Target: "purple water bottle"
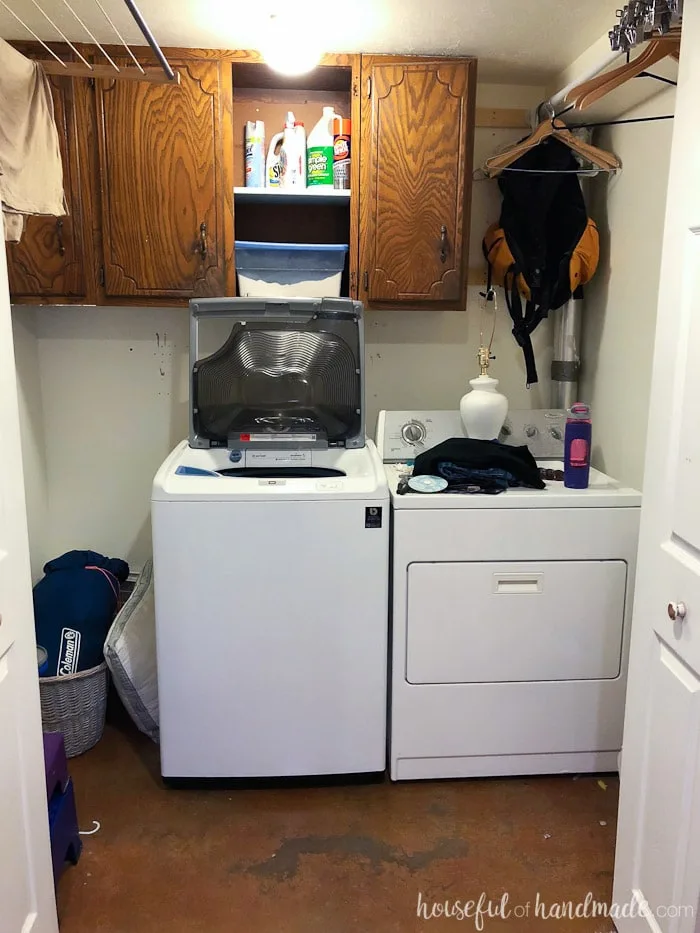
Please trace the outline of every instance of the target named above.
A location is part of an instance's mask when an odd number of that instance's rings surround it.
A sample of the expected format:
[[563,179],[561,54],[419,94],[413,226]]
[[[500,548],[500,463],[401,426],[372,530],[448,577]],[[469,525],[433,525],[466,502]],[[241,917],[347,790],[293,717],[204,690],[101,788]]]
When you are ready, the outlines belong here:
[[571,406],[567,419],[565,433],[564,485],[569,488],[582,489],[588,487],[589,481],[592,429],[589,405],[577,403]]

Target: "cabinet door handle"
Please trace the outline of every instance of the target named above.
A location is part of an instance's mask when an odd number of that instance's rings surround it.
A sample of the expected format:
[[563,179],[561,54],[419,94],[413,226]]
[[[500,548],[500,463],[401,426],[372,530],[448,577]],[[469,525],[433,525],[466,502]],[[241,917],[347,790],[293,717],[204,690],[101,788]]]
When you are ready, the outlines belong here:
[[447,233],[447,229],[446,225],[442,225],[440,229],[440,241],[441,245],[440,254],[441,263],[445,263],[447,259],[448,250]]
[[59,256],[63,257],[65,254],[65,247],[63,241],[63,229],[64,223],[63,219],[58,218],[56,222],[56,228],[57,250]]
[[205,222],[200,223],[200,239],[199,250],[202,260],[206,259],[207,253],[207,227]]

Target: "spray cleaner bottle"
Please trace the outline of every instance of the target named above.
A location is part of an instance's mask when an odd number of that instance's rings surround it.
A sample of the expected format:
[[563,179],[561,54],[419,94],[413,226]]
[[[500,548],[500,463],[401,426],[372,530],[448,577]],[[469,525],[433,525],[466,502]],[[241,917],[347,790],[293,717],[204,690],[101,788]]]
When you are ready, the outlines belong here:
[[334,152],[333,171],[334,189],[350,190],[351,168],[351,121],[336,114],[334,125]]
[[247,121],[245,129],[245,187],[265,187],[264,121],[258,120],[256,121]]

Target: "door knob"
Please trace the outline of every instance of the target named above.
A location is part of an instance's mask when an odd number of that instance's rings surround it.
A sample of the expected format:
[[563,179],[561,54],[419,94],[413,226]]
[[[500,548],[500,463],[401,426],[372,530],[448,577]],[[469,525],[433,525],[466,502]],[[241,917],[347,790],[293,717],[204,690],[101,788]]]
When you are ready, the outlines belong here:
[[684,621],[687,609],[684,602],[674,603],[670,602],[667,607],[668,616],[673,621]]

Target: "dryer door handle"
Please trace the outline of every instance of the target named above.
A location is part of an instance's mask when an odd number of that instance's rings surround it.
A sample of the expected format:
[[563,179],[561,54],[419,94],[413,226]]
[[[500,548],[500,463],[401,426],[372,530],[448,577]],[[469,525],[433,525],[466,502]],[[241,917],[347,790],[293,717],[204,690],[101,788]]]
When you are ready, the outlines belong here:
[[499,595],[506,594],[510,595],[543,594],[543,573],[505,573],[503,574],[494,574],[493,579],[493,593]]

